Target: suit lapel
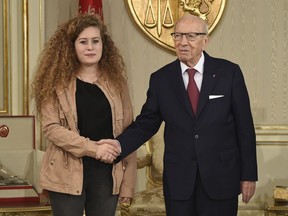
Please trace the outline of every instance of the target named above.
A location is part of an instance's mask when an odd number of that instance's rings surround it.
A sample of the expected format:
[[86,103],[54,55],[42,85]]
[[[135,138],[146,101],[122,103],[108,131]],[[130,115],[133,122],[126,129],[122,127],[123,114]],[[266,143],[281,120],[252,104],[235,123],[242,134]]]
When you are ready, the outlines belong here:
[[180,63],[178,59],[177,60],[173,62],[170,68],[170,70],[167,74],[169,75],[167,77],[170,84],[173,90],[175,91],[176,97],[179,101],[179,104],[183,105],[185,110],[193,117],[195,117],[194,116],[187,92],[185,88],[181,71]]
[[[204,52],[205,58],[204,66],[204,70],[202,84],[199,98],[198,107],[197,109],[196,118],[200,115],[202,111],[209,99],[209,96],[215,85],[218,78],[217,72],[213,58],[209,56],[206,52]],[[181,73],[181,69],[179,60],[178,59],[172,63],[170,69],[171,71],[168,72],[168,82],[169,80],[171,86],[175,91],[176,96],[179,100],[179,103],[183,105],[185,110],[194,118],[195,117],[192,110],[192,107],[190,103],[188,95],[183,82],[183,78]]]
[[199,116],[205,105],[208,101],[209,100],[209,96],[214,87],[216,82],[218,78],[216,69],[213,65],[213,58],[211,58],[208,54],[204,53],[205,55],[204,70],[202,84],[201,88],[196,116],[196,119],[198,115]]

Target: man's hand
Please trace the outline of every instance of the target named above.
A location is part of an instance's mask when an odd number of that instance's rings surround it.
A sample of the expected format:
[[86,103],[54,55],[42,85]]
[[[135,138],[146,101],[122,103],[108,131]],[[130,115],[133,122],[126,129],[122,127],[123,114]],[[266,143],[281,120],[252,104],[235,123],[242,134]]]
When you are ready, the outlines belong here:
[[248,203],[254,194],[256,186],[256,183],[253,181],[243,181],[240,183],[240,187],[242,195],[242,200],[244,203]]
[[120,204],[124,204],[129,205],[131,204],[132,198],[128,197],[119,197],[119,200]]
[[95,143],[99,144],[98,145],[98,148],[96,154],[96,159],[100,160],[103,162],[107,163],[111,163],[118,157],[121,152],[121,147],[118,141],[117,140],[109,139],[103,139]]

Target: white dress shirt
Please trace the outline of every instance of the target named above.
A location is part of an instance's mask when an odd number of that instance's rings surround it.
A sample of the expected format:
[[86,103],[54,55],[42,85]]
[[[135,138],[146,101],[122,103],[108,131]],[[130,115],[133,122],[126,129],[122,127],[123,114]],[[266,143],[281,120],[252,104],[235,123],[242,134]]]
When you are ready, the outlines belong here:
[[[200,92],[202,84],[204,68],[204,62],[205,58],[203,52],[198,62],[193,68],[197,70],[197,72],[194,77],[196,84]],[[180,63],[182,74],[183,81],[186,89],[187,89],[188,84],[189,80],[189,76],[187,71],[185,70],[189,69],[189,67],[183,63],[181,61]]]

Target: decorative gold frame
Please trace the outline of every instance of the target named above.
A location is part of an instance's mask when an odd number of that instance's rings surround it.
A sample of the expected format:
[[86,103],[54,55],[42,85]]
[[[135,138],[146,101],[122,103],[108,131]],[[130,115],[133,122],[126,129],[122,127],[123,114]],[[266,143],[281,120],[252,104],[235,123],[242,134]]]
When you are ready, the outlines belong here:
[[[0,114],[8,114],[12,111],[9,105],[11,105],[11,89],[11,73],[10,69],[11,59],[10,52],[11,54],[11,47],[9,46],[10,40],[9,42],[10,34],[10,11],[9,0],[1,0],[0,2],[3,8],[1,16],[3,21],[3,27],[2,31],[4,40],[3,41],[3,54],[4,58],[3,70],[0,70],[0,78],[3,79],[3,87],[1,86],[0,88],[3,88],[3,95],[0,95],[0,97],[3,97],[3,104],[0,103]],[[21,0],[22,8],[22,33],[23,31],[22,39],[22,52],[23,60],[22,58],[23,69],[22,73],[23,77],[23,108],[22,115],[29,115],[29,64],[28,33],[28,0]]]
[[8,0],[1,0],[1,3],[3,8],[2,13],[3,27],[2,31],[4,40],[3,41],[3,53],[4,57],[3,62],[4,63],[3,68],[3,72],[1,69],[0,72],[0,78],[3,78],[3,87],[2,85],[3,91],[3,95],[0,95],[0,97],[3,97],[3,104],[0,104],[0,114],[8,114],[9,112],[9,106],[8,99],[9,91],[8,78],[9,64],[10,62],[8,61],[9,57],[8,58],[9,53],[8,48],[8,38],[9,33],[8,28]]
[[23,0],[22,3],[22,9],[23,15],[22,19],[23,37],[23,115],[28,115],[29,113],[29,49],[29,45],[28,22],[28,0]]

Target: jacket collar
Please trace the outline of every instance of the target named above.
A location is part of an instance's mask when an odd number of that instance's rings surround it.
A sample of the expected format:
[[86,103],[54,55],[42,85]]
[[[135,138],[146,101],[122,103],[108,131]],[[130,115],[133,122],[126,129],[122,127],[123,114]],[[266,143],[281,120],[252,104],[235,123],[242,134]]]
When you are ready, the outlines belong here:
[[196,115],[194,116],[188,95],[184,85],[179,59],[178,59],[171,63],[171,67],[169,67],[169,72],[167,73],[170,84],[175,90],[177,97],[178,98],[180,103],[184,105],[185,109],[193,118],[197,118],[201,113],[201,112],[205,106],[206,103],[208,102],[209,96],[214,87],[216,82],[218,78],[217,73],[215,66],[214,58],[210,57],[206,52],[203,52],[205,57],[204,66],[203,78],[200,93],[197,111]]

